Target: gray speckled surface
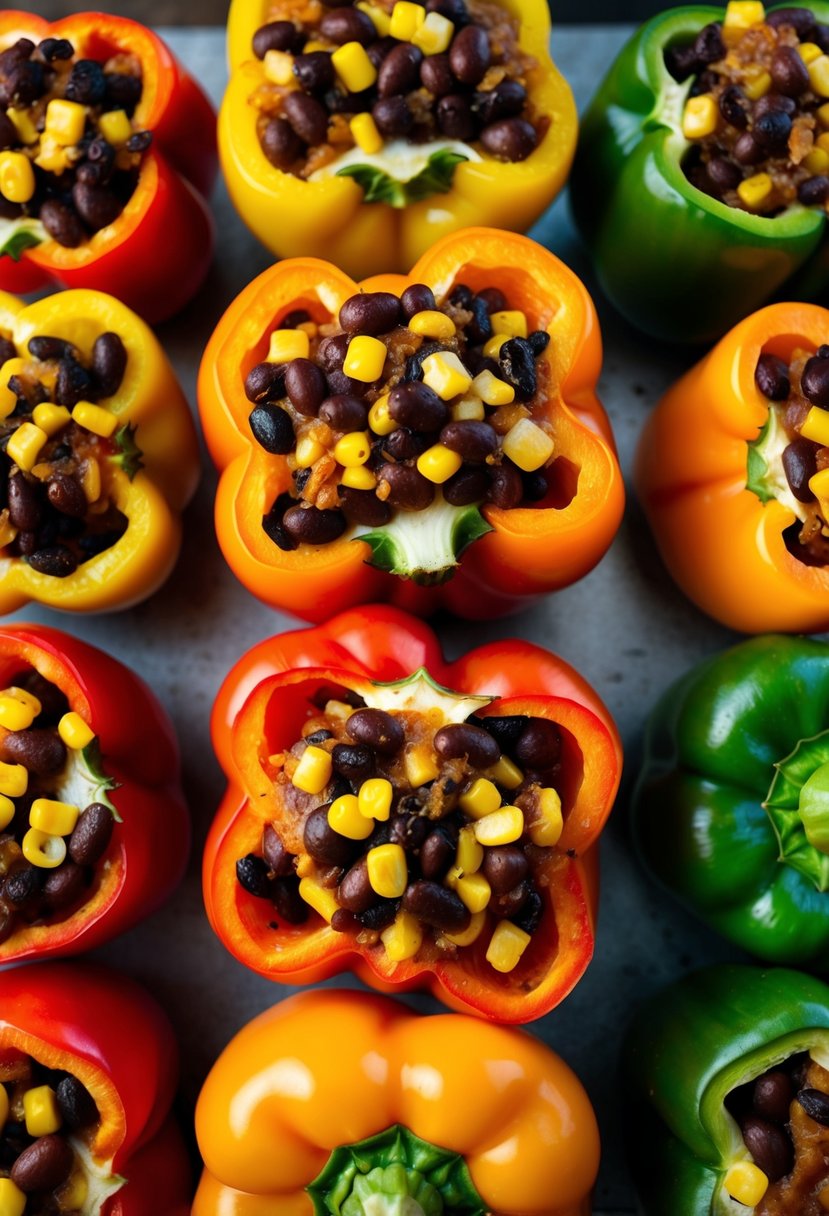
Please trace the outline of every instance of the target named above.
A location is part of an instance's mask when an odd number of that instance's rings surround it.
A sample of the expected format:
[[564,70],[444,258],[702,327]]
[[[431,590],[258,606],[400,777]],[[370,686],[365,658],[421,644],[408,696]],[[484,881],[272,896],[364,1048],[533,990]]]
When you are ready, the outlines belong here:
[[[633,1006],[649,992],[693,965],[729,957],[729,950],[647,882],[631,857],[626,830],[626,790],[635,770],[643,719],[657,695],[680,671],[733,639],[687,604],[662,570],[636,505],[630,504],[622,530],[606,560],[584,581],[511,620],[476,627],[443,618],[436,625],[451,657],[469,644],[518,634],[546,646],[576,665],[603,695],[621,728],[627,751],[627,777],[603,844],[602,902],[596,957],[584,980],[563,1006],[531,1028],[574,1066],[590,1090],[603,1128],[604,1156],[595,1207],[605,1214],[633,1211],[633,1199],[623,1166],[619,1135],[624,1101],[614,1082],[619,1036]],[[211,515],[215,476],[206,463],[203,484],[186,517],[185,545],[180,563],[168,585],[149,602],[116,617],[77,619],[29,609],[17,616],[47,621],[102,646],[149,679],[175,719],[183,749],[185,777],[195,828],[195,848],[187,879],[175,898],[151,920],[97,955],[142,979],[163,1001],[179,1032],[183,1056],[183,1111],[191,1105],[209,1065],[229,1038],[246,1020],[288,992],[248,973],[215,941],[202,911],[199,876],[200,851],[222,788],[222,780],[209,745],[208,715],[216,689],[232,662],[254,642],[296,624],[255,601],[225,568],[214,539]],[[665,387],[692,360],[690,353],[657,347],[632,332],[598,298],[607,351],[600,392],[613,422],[626,477],[642,420]],[[198,301],[159,332],[193,404],[198,358],[215,321],[240,288],[269,264],[269,255],[249,236],[220,187],[214,200],[220,254]],[[554,56],[573,86],[581,109],[625,35],[625,27],[559,27],[553,37]],[[223,35],[219,30],[168,31],[170,43],[218,101],[224,82]],[[532,232],[595,287],[573,230],[563,198]],[[437,1007],[421,998],[420,1008]]]

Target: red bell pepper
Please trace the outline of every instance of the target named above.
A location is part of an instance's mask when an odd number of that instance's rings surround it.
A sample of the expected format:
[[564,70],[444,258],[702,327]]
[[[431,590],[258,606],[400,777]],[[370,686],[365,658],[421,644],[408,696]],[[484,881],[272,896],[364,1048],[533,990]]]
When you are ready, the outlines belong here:
[[83,789],[90,801],[110,801],[117,819],[108,848],[96,867],[94,880],[82,903],[67,914],[48,915],[16,929],[0,946],[0,964],[34,958],[65,956],[94,948],[114,938],[156,909],[180,881],[186,864],[190,837],[189,815],[179,784],[179,754],[172,725],[156,697],[135,674],[100,650],[46,626],[24,625],[0,628],[0,688],[8,688],[25,669],[34,669],[64,694],[73,710],[96,735],[91,746],[70,755],[76,770],[70,786],[65,772],[57,777],[67,783],[67,798],[78,797],[78,768],[82,768]]
[[[215,704],[212,722],[213,745],[230,783],[205,846],[203,878],[205,901],[212,926],[229,950],[251,969],[280,982],[309,984],[350,967],[375,989],[390,992],[427,986],[451,1007],[506,1022],[525,1022],[544,1015],[568,994],[586,969],[593,952],[597,888],[594,846],[612,806],[621,771],[621,747],[612,719],[594,691],[569,665],[540,648],[519,640],[491,643],[447,665],[433,632],[425,625],[391,606],[371,606],[342,613],[324,626],[292,632],[261,642],[244,656],[226,679]],[[339,686],[363,695],[379,684],[407,680],[422,669],[454,697],[493,699],[476,713],[542,717],[558,724],[563,742],[560,789],[565,827],[557,844],[537,859],[543,905],[542,920],[517,968],[508,975],[496,974],[484,958],[493,925],[472,944],[444,955],[417,956],[394,963],[378,942],[362,945],[353,934],[336,932],[316,914],[303,924],[276,926],[274,907],[266,900],[253,898],[237,881],[236,861],[258,848],[264,828],[285,814],[275,798],[274,785],[263,767],[270,755],[292,745],[309,713],[309,697],[323,685]]]

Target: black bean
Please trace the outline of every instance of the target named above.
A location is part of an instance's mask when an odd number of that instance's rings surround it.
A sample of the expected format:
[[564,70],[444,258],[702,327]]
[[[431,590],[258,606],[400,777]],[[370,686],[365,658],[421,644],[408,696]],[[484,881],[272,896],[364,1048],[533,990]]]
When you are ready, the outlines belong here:
[[27,864],[9,874],[3,883],[2,890],[2,897],[4,901],[16,908],[22,908],[31,901],[39,899],[43,883],[42,873],[37,867]]
[[21,472],[13,472],[8,481],[8,500],[9,518],[14,527],[24,531],[35,531],[43,518],[43,509],[38,483],[30,480]]
[[457,30],[468,23],[470,19],[465,0],[426,0],[426,12],[437,12],[444,16],[453,23]]
[[817,471],[816,457],[817,449],[814,443],[803,438],[797,438],[786,446],[782,453],[782,466],[788,483],[794,497],[801,502],[808,503],[814,501],[814,495],[809,487],[809,480]]
[[17,352],[13,342],[4,337],[0,336],[0,367],[9,360],[17,356]]
[[236,872],[237,880],[244,890],[258,898],[269,898],[269,888],[268,867],[263,858],[251,853],[236,861]]
[[448,412],[447,406],[432,388],[420,382],[413,381],[397,384],[389,394],[388,408],[390,416],[398,425],[423,434],[438,430],[446,423]]
[[405,365],[404,382],[415,381],[422,379],[422,363],[431,354],[443,349],[438,341],[426,340],[418,349],[415,354],[408,357]]
[[113,396],[120,388],[125,372],[128,358],[125,345],[117,333],[107,332],[98,336],[95,341],[92,354],[92,367],[98,390],[97,396],[103,398]]
[[270,896],[278,917],[283,921],[290,924],[300,924],[305,922],[309,915],[309,906],[301,897],[299,889],[299,879],[294,875],[274,879],[270,885]]
[[417,880],[409,885],[403,897],[402,903],[405,910],[422,922],[444,932],[459,933],[468,927],[471,917],[468,910],[457,895],[448,888],[436,882],[425,880]]
[[482,501],[486,496],[490,482],[490,477],[486,468],[468,466],[462,468],[442,485],[444,499],[451,505],[462,506]]
[[392,138],[408,134],[414,127],[414,115],[405,98],[401,96],[379,99],[373,106],[371,111],[375,124],[382,135]]
[[92,376],[81,364],[71,357],[64,357],[59,361],[54,390],[54,398],[57,403],[71,408],[80,401],[88,399],[94,390]]
[[75,61],[65,87],[65,97],[69,100],[88,106],[96,106],[102,103],[106,95],[106,82],[102,65],[96,60],[87,59]]
[[327,136],[328,112],[320,101],[302,92],[297,91],[288,94],[283,101],[283,111],[291,126],[302,141],[309,145],[318,145],[324,143]]
[[829,1127],[829,1095],[814,1088],[803,1088],[797,1093],[796,1097],[802,1108],[810,1118],[822,1126]]
[[799,7],[784,7],[771,9],[765,16],[766,24],[777,30],[783,26],[790,26],[795,30],[801,40],[811,40],[815,30],[815,15],[811,10]]
[[459,93],[451,93],[441,97],[436,108],[437,123],[442,134],[449,138],[467,141],[477,138],[480,126],[479,120],[473,109],[471,99]]
[[415,459],[429,446],[430,440],[425,434],[417,434],[405,427],[399,427],[387,436],[383,437],[379,442],[382,454],[385,458],[400,462]]
[[484,422],[467,420],[458,422],[451,422],[442,428],[440,435],[440,443],[461,455],[465,461],[472,463],[484,463],[488,457],[498,450],[498,435],[490,425]]
[[476,85],[481,81],[491,63],[491,50],[488,34],[482,27],[475,25],[468,25],[455,35],[449,50],[449,59],[452,70],[457,79],[466,85]]
[[500,465],[494,466],[491,472],[490,482],[487,494],[487,500],[500,509],[508,510],[517,507],[521,502],[523,495],[523,483],[521,474],[517,467],[508,460],[504,460]]
[[28,560],[31,567],[38,572],[52,577],[63,578],[70,576],[77,568],[78,562],[71,550],[61,545],[51,545],[40,548],[29,556]]
[[346,355],[350,338],[345,334],[341,334],[323,339],[318,348],[317,356],[319,364],[326,372],[341,369]]
[[531,890],[520,912],[511,918],[516,925],[530,935],[534,935],[540,924],[543,913],[543,902],[539,892]]
[[61,245],[68,248],[75,248],[87,241],[87,234],[75,210],[66,203],[56,199],[47,199],[41,206],[39,218],[51,238]]
[[[294,500],[289,493],[284,493],[277,496],[267,514],[263,516],[262,527],[268,537],[283,551],[291,551],[297,547],[297,543],[291,535],[283,528],[283,521],[286,511],[294,504]],[[298,470],[297,472],[306,473],[311,470]]]
[[106,94],[106,104],[109,109],[124,109],[130,117],[140,100],[142,93],[142,81],[140,76],[135,76],[129,73],[114,72],[105,74]]
[[327,544],[339,538],[346,529],[346,519],[338,509],[320,509],[310,505],[298,505],[286,510],[282,523],[285,530],[296,542],[317,545]]
[[295,329],[313,320],[310,314],[306,309],[298,308],[289,311],[279,320],[279,327],[286,329]]
[[730,85],[722,91],[719,100],[719,111],[724,121],[738,130],[744,130],[748,125],[749,116],[747,109],[747,99],[738,85]]
[[522,849],[515,845],[505,845],[485,849],[483,872],[493,891],[500,894],[510,891],[525,879],[529,871],[529,863]]
[[306,416],[315,416],[327,394],[328,387],[324,372],[311,360],[304,358],[296,358],[286,365],[284,384],[286,392],[296,410]]
[[248,400],[257,404],[264,401],[277,401],[285,395],[284,383],[285,365],[276,364],[268,362],[263,362],[253,367],[245,379],[245,392]]
[[370,747],[359,744],[347,744],[339,743],[332,750],[332,763],[335,771],[355,784],[360,784],[373,775],[375,769],[373,752]]
[[359,398],[348,394],[339,394],[326,398],[322,403],[319,409],[319,418],[336,431],[349,432],[365,430],[367,422],[368,408],[365,402]]
[[500,919],[513,919],[520,913],[527,901],[530,891],[529,885],[526,881],[522,881],[512,888],[502,892],[493,892],[488,908],[494,916]]
[[52,1191],[66,1181],[72,1171],[75,1159],[73,1150],[65,1139],[58,1135],[48,1135],[39,1138],[18,1157],[10,1171],[10,1178],[24,1194]]
[[335,81],[335,75],[330,53],[325,51],[315,51],[309,53],[297,55],[294,61],[293,70],[301,86],[305,91],[313,94],[323,92],[332,87]]
[[798,201],[805,206],[822,206],[829,198],[829,177],[822,175],[816,175],[802,182],[798,188]]
[[285,169],[303,153],[305,145],[289,122],[285,119],[277,117],[270,120],[265,127],[261,136],[261,147],[268,161],[276,168]]
[[101,803],[92,803],[84,809],[70,837],[68,844],[69,857],[80,865],[94,865],[104,854],[108,847],[113,833],[115,822],[113,815],[109,808]]
[[419,283],[408,286],[400,297],[400,303],[404,318],[407,322],[420,311],[432,311],[436,309],[436,301],[431,288],[424,284]]
[[438,54],[424,58],[420,65],[419,73],[421,85],[435,97],[440,99],[454,92],[457,88],[457,83],[451,69],[448,54]]
[[377,931],[380,931],[390,925],[396,918],[400,905],[400,900],[383,899],[362,913],[357,914],[357,919],[362,927]]
[[806,65],[795,47],[783,45],[776,48],[772,56],[770,68],[770,73],[776,90],[783,95],[794,98],[799,96],[810,88],[810,79]]
[[435,495],[435,486],[415,468],[406,465],[384,464],[377,471],[378,482],[385,482],[390,489],[386,500],[392,508],[413,511],[425,510],[433,503]]
[[385,59],[398,44],[396,40],[390,37],[386,37],[375,40],[367,49],[367,54],[374,67],[379,71],[380,68]]
[[80,1130],[98,1121],[99,1114],[96,1104],[88,1090],[76,1077],[70,1075],[63,1078],[56,1087],[55,1091],[57,1103],[65,1126],[72,1131]]
[[253,36],[252,45],[254,53],[258,59],[263,60],[269,50],[273,50],[294,53],[300,51],[306,38],[303,33],[292,21],[284,20],[278,20],[266,24],[260,27]]
[[0,149],[9,149],[18,147],[19,137],[16,128],[4,111],[0,110]]
[[382,755],[396,755],[403,745],[405,737],[403,727],[397,718],[382,710],[370,708],[363,708],[350,715],[346,722],[346,731],[351,739],[372,749]]
[[[393,815],[389,821],[389,841],[400,845],[408,852],[417,854],[430,834],[431,821],[421,813],[421,803],[414,797],[408,796],[400,801],[397,809],[405,812]],[[410,811],[408,807],[409,799],[414,804]]]
[[17,108],[28,107],[42,97],[46,89],[46,77],[42,63],[20,59],[3,74],[4,78],[0,84],[0,104],[7,105],[14,103]]
[[431,831],[421,846],[419,858],[422,873],[425,879],[441,880],[454,862],[457,842],[442,824]]
[[755,382],[760,392],[769,399],[775,401],[783,401],[788,398],[790,390],[789,366],[781,359],[766,352],[759,357],[755,370]]
[[339,313],[339,322],[345,332],[350,335],[365,334],[375,336],[389,332],[398,325],[400,318],[400,300],[394,294],[386,292],[362,292],[348,298],[341,307]]
[[86,886],[85,869],[70,861],[66,861],[57,868],[50,871],[47,876],[43,888],[43,896],[52,911],[56,911],[78,902],[84,893]]
[[377,39],[376,27],[368,15],[359,9],[348,6],[333,9],[323,13],[319,31],[325,39],[341,46],[352,41],[367,47]]
[[49,477],[47,485],[47,498],[52,507],[63,514],[76,518],[84,518],[87,512],[87,500],[81,485],[73,476],[61,473],[54,473]]
[[537,387],[537,378],[532,348],[526,339],[515,337],[507,340],[501,347],[499,353],[499,363],[502,377],[515,388],[516,401],[529,401],[535,394]]
[[372,490],[358,490],[350,487],[340,486],[338,490],[339,504],[348,519],[359,525],[371,528],[381,527],[388,523],[392,515],[392,511],[388,503],[380,500]]
[[272,825],[269,824],[264,828],[262,846],[264,860],[274,876],[278,878],[285,877],[293,873],[293,857],[286,848],[281,838]]
[[500,289],[493,287],[489,287],[482,290],[478,293],[478,298],[483,301],[489,313],[501,311],[507,309],[508,303],[506,298]]
[[754,165],[764,159],[764,153],[760,145],[751,132],[746,131],[739,137],[734,146],[733,155],[740,164],[747,165]]
[[665,65],[670,75],[678,82],[682,83],[697,70],[699,65],[693,44],[681,46],[672,46],[667,48],[664,54]]
[[409,93],[418,87],[421,65],[424,59],[422,51],[411,43],[399,43],[384,58],[378,74],[377,91],[380,98],[385,99]]
[[23,765],[32,773],[39,775],[47,775],[59,772],[64,766],[66,759],[66,748],[62,740],[52,729],[33,729],[8,732],[0,743],[0,754],[7,763],[18,763]]
[[522,113],[527,99],[526,89],[517,81],[506,79],[498,84],[495,88],[487,92],[478,93],[473,100],[473,106],[479,114],[483,123],[487,125],[503,119],[517,116]]
[[442,726],[434,736],[434,748],[443,759],[458,759],[466,757],[473,768],[487,768],[497,763],[501,754],[500,748],[491,734],[480,727],[467,723]]
[[722,59],[726,53],[726,48],[723,40],[721,27],[719,23],[710,23],[703,28],[696,37],[694,44],[694,52],[698,63],[702,65],[708,65]]
[[525,502],[538,502],[545,499],[550,488],[544,470],[537,470],[532,473],[522,473],[523,495]]
[[29,531],[20,531],[15,542],[16,551],[20,556],[28,557],[37,551],[38,546],[37,541],[37,533]]
[[145,152],[151,145],[153,141],[153,133],[148,131],[137,132],[130,136],[125,146],[128,152],[139,153]]
[[49,37],[39,42],[37,50],[47,63],[72,59],[74,52],[72,44],[66,39]]
[[742,174],[739,168],[731,161],[725,157],[714,157],[708,162],[706,169],[709,180],[716,191],[721,194],[737,188],[742,180]]
[[533,125],[521,118],[515,117],[501,120],[484,127],[481,133],[481,141],[485,149],[492,155],[505,161],[516,162],[525,160],[535,149],[538,139],[537,133]]
[[826,347],[826,355],[822,353],[825,348],[821,347],[816,355],[810,358],[805,365],[801,379],[801,390],[811,403],[822,408],[829,408],[829,347]]
[[753,128],[753,134],[755,139],[765,151],[771,154],[778,154],[785,151],[792,128],[792,118],[787,114],[777,110],[773,110],[756,118]]
[[467,342],[473,345],[481,345],[488,341],[493,333],[489,310],[485,301],[476,296],[470,301],[469,310],[472,314],[470,320],[466,323],[464,331]]
[[744,1141],[756,1165],[766,1174],[770,1183],[774,1183],[790,1172],[794,1163],[794,1150],[792,1142],[786,1132],[773,1123],[755,1116],[748,1116],[741,1121],[741,1129]]
[[72,199],[75,207],[82,220],[91,231],[96,232],[113,223],[121,213],[123,207],[121,201],[109,186],[103,186],[76,181],[72,191]]
[[345,867],[350,865],[359,847],[359,843],[350,840],[334,831],[328,823],[327,815],[330,804],[325,804],[311,812],[305,823],[303,836],[305,848],[314,861],[324,866]]
[[561,734],[557,725],[544,718],[531,718],[513,747],[515,758],[525,766],[541,770],[550,768],[559,761],[561,750]]
[[789,1120],[790,1106],[794,1096],[794,1087],[790,1075],[781,1069],[774,1069],[757,1078],[752,1091],[752,1102],[755,1113],[763,1118],[782,1124]]
[[289,453],[295,445],[295,435],[292,420],[285,410],[274,404],[265,403],[256,407],[249,415],[249,425],[256,441],[266,452],[283,455]]

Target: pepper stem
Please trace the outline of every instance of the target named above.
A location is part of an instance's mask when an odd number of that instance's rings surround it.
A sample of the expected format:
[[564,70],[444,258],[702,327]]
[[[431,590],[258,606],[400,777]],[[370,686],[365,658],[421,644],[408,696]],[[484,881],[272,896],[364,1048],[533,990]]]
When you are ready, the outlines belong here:
[[801,740],[790,755],[775,765],[776,772],[764,805],[780,844],[780,859],[812,881],[819,892],[829,891],[829,731],[825,731],[811,738]]
[[476,505],[460,507],[451,506],[440,495],[431,506],[423,511],[399,511],[387,525],[370,531],[355,530],[354,537],[368,543],[373,554],[367,561],[372,566],[423,585],[435,585],[446,581],[451,577],[461,555],[468,546],[492,529]]

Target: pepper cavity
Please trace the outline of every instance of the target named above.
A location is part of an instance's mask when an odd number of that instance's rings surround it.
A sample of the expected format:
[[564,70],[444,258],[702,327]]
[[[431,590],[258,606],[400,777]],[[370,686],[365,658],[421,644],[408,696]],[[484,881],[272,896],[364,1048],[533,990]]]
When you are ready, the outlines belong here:
[[336,931],[353,934],[359,944],[383,951],[389,962],[444,957],[477,942],[490,967],[504,974],[516,970],[542,920],[545,861],[564,829],[560,795],[561,737],[558,726],[544,718],[475,716],[447,724],[441,712],[411,708],[395,712],[331,698],[307,720],[302,739],[268,763],[285,818],[265,828],[260,850],[237,861],[237,879],[246,892],[274,904],[277,922],[302,923],[312,909]]
[[142,95],[141,65],[135,56],[119,53],[103,61],[78,58],[72,44],[64,39],[47,38],[37,45],[25,37],[0,53],[0,217],[11,220],[25,218],[39,220],[49,238],[70,249],[86,243],[92,235],[116,220],[135,190],[142,158],[153,136],[137,128],[132,117]]

